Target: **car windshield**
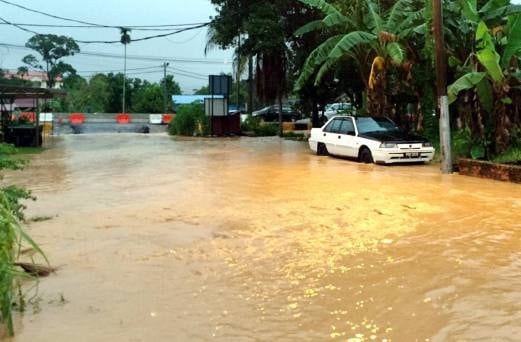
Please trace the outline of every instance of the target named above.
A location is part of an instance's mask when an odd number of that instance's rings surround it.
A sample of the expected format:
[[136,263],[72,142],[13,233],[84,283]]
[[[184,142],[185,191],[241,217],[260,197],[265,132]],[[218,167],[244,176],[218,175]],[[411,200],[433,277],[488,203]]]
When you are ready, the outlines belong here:
[[399,130],[397,126],[393,122],[388,119],[384,118],[376,118],[364,117],[362,118],[356,118],[356,122],[359,134],[362,134],[372,132],[390,132]]

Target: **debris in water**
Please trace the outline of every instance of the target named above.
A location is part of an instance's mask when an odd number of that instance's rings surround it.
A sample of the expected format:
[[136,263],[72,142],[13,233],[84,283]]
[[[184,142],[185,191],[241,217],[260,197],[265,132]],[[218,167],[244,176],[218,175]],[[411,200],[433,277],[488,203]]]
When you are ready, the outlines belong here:
[[55,272],[56,268],[51,267],[43,265],[28,263],[17,262],[13,265],[21,267],[25,272],[35,276],[42,277],[46,277]]

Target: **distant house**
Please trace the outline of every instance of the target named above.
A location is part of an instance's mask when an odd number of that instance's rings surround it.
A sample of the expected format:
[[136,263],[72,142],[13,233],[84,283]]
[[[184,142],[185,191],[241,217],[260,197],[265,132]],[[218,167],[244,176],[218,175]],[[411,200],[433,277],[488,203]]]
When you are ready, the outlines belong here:
[[[19,79],[32,82],[35,85],[41,88],[47,88],[47,84],[48,80],[47,74],[45,72],[37,71],[29,71],[25,73],[20,74],[16,71],[9,70],[4,72],[4,77],[8,79]],[[58,76],[55,81],[54,89],[61,89],[63,85],[63,81],[62,77]]]

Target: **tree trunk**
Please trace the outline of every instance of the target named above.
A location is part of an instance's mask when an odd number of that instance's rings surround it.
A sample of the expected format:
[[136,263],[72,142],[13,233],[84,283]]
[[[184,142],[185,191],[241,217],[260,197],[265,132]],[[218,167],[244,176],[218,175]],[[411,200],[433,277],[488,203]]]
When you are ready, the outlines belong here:
[[283,135],[283,130],[282,113],[282,107],[283,109],[282,102],[282,95],[279,91],[278,98],[279,116],[279,137],[282,137]]
[[314,86],[311,92],[312,115],[312,127],[315,128],[320,127],[320,120],[319,115],[318,102],[316,89]]

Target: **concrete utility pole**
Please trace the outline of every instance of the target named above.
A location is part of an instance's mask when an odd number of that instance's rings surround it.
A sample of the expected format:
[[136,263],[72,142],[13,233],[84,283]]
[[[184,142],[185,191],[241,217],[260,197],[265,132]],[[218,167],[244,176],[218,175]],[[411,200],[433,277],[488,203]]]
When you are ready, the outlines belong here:
[[441,170],[443,174],[449,174],[453,172],[451,145],[451,140],[450,117],[447,92],[446,65],[446,58],[444,38],[443,27],[443,17],[442,0],[433,0],[433,18],[434,34],[436,53],[436,64],[437,86],[438,105],[440,110],[440,119],[439,123],[440,135],[440,144],[442,160],[442,165]]
[[127,44],[131,43],[131,38],[129,34],[131,30],[127,28],[121,27],[120,30],[121,38],[121,42],[124,46],[124,69],[123,88],[122,109],[122,113],[126,113],[126,80],[127,58]]
[[167,90],[167,86],[166,82],[167,82],[166,78],[167,74],[167,67],[170,65],[168,64],[170,63],[166,62],[164,63],[163,64],[164,73],[163,84],[163,99],[164,109],[164,113],[168,113],[168,108],[167,95],[168,97]]
[[127,44],[124,44],[124,70],[123,87],[123,91],[122,108],[122,112],[123,114],[126,113],[126,78],[127,60],[126,56],[127,54]]

